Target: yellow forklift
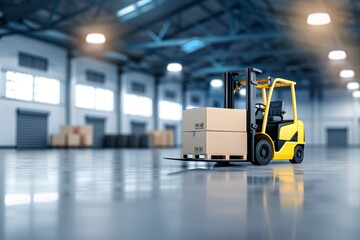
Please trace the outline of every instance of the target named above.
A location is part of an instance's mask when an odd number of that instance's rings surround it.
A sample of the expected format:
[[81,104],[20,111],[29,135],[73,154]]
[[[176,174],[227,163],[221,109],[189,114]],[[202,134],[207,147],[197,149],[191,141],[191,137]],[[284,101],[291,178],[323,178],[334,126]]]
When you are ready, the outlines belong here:
[[[246,68],[246,80],[237,80],[237,78],[242,77],[244,73],[228,72],[224,73],[224,107],[234,109],[234,96],[237,91],[244,87],[246,88],[247,148],[247,160],[256,165],[266,165],[272,160],[288,160],[292,163],[297,164],[302,162],[304,157],[305,133],[303,121],[298,120],[295,90],[296,82],[280,78],[274,78],[270,77],[261,79],[257,79],[255,75],[263,73],[260,69],[252,68]],[[285,114],[284,101],[272,101],[273,93],[275,88],[286,88],[290,89],[292,101],[293,119],[285,120],[284,117]],[[183,158],[166,158],[173,160],[215,162],[221,163],[234,162],[240,162],[245,160],[228,159],[230,160],[199,159]],[[261,90],[262,102],[256,104],[256,89]]]
[[[255,165],[266,165],[272,160],[290,160],[291,163],[302,163],[304,156],[305,135],[304,122],[297,119],[297,109],[295,89],[296,82],[280,78],[275,78],[270,77],[263,79],[256,79],[256,74],[263,72],[255,68],[246,68],[246,81],[236,81],[235,79],[240,74],[228,72],[224,74],[225,88],[224,87],[225,104],[225,108],[234,108],[234,94],[242,87],[246,87],[247,97],[247,112],[248,152],[248,159]],[[293,119],[285,120],[284,117],[285,114],[284,101],[272,101],[273,93],[275,88],[286,88],[291,91]],[[261,89],[262,103],[256,103],[256,89]]]

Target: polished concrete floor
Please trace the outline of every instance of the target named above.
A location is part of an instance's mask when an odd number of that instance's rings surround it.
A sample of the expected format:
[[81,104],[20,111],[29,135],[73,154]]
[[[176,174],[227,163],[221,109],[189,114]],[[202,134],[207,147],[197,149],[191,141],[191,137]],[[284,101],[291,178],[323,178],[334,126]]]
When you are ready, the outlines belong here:
[[267,166],[255,166],[245,163],[224,167],[201,163],[185,164],[181,162],[163,160],[163,157],[180,157],[180,149],[156,150],[61,150],[33,151],[0,150],[0,239],[38,240],[109,239],[244,239],[360,239],[360,149],[342,149],[308,148],[302,165],[293,165],[288,162],[274,162]]

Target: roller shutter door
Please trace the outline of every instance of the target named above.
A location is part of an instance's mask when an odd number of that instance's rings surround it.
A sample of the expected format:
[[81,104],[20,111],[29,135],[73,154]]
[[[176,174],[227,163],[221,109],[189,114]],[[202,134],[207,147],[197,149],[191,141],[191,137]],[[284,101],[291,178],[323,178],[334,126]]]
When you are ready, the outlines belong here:
[[19,149],[42,148],[46,148],[48,145],[47,141],[48,137],[48,118],[49,112],[44,112],[27,110],[17,109],[17,146]]
[[104,146],[105,128],[105,118],[90,117],[86,117],[86,123],[90,125],[93,125],[93,147],[96,148],[101,148]]
[[348,137],[347,134],[347,128],[328,128],[327,131],[327,141],[328,147],[334,148],[339,147],[347,147],[348,143],[347,142]]

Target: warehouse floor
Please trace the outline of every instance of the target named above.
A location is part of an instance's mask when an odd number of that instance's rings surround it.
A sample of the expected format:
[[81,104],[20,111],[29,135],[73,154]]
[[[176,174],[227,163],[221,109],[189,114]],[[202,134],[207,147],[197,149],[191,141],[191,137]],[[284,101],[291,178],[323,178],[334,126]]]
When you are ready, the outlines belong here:
[[217,167],[212,164],[183,164],[179,162],[163,160],[164,156],[175,157],[180,155],[179,149],[156,150],[64,150],[30,151],[0,150],[0,239],[152,239],[342,239],[359,239],[360,197],[360,149],[342,149],[308,148],[303,165],[293,165],[287,162],[274,162],[269,166],[257,167],[245,162],[231,167]]

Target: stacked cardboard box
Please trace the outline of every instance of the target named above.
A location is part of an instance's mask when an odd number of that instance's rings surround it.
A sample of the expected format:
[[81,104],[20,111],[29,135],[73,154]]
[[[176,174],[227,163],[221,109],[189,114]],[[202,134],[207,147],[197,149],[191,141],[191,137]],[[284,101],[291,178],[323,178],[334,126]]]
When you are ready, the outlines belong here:
[[62,125],[60,128],[60,134],[58,135],[52,135],[51,138],[51,146],[54,147],[91,147],[93,144],[93,126],[91,125],[80,126],[66,125]]
[[65,147],[66,142],[65,141],[65,136],[61,135],[51,135],[51,146],[54,147]]
[[174,142],[173,138],[174,134],[172,131],[150,131],[145,134],[149,135],[152,139],[153,145],[153,147],[158,148],[168,147],[172,147],[174,146]]
[[77,127],[72,125],[64,125],[60,127],[60,135],[65,137],[65,146],[68,147],[79,147],[80,145],[80,137],[77,133]]
[[81,146],[86,147],[92,147],[93,145],[93,126],[91,125],[86,125],[82,126],[78,126],[78,127],[77,131],[80,136],[80,142]]
[[246,122],[246,111],[239,109],[211,108],[197,108],[197,109],[183,110],[183,131],[182,135],[183,139],[183,154],[185,158],[190,155],[194,157],[201,155],[206,159],[227,159],[232,158],[247,159],[247,145]]

